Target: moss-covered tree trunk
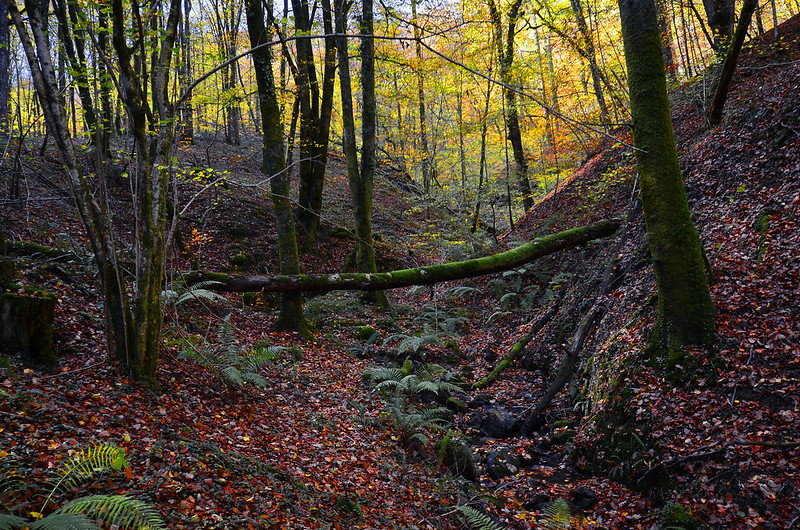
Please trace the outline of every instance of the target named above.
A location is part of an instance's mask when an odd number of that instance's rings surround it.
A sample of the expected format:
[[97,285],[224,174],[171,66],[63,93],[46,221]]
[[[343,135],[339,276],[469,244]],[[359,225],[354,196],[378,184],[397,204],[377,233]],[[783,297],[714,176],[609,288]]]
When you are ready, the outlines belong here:
[[[335,0],[335,14],[338,39],[337,47],[338,51],[343,124],[343,146],[346,157],[348,177],[354,215],[356,268],[359,272],[372,273],[377,271],[372,230],[372,217],[376,138],[376,119],[374,73],[374,53],[373,40],[369,36],[372,32],[372,0],[364,0],[361,34],[366,36],[362,39],[361,81],[362,85],[362,143],[360,168],[357,152],[352,90],[346,37],[343,36],[346,29],[346,14],[344,2]],[[378,291],[369,297],[381,307],[388,307],[388,302],[384,294]]]
[[688,345],[710,346],[714,338],[714,309],[711,301],[702,252],[697,232],[692,222],[680,170],[671,121],[656,4],[654,0],[620,0],[619,4],[628,76],[635,146],[639,149],[636,154],[646,228],[658,289],[658,314],[653,341],[656,350],[662,353]]
[[215,273],[195,272],[185,275],[187,283],[192,284],[202,281],[214,280],[220,283],[207,289],[231,292],[327,292],[337,290],[380,290],[419,285],[425,285],[486,275],[511,269],[558,251],[581,245],[598,238],[607,237],[615,232],[620,223],[613,221],[605,221],[596,224],[572,229],[527,243],[503,253],[471,260],[379,273],[341,273],[322,275],[288,275],[269,277],[260,276],[238,277]]
[[67,125],[64,100],[59,90],[46,26],[40,12],[41,4],[33,0],[25,0],[26,20],[13,1],[8,4],[11,17],[15,26],[30,69],[34,88],[41,105],[48,132],[53,137],[70,182],[75,203],[95,257],[103,297],[106,323],[106,342],[112,358],[119,359],[127,366],[133,352],[137,348],[127,291],[122,272],[117,262],[115,244],[109,220],[103,213],[107,208],[103,197],[95,197],[90,180],[81,173]]
[[[330,0],[323,0],[321,4],[325,47],[321,83],[318,77],[315,62],[315,53],[310,39],[296,40],[297,60],[295,80],[298,90],[300,129],[299,148],[300,152],[299,169],[299,194],[297,220],[303,232],[304,250],[309,251],[315,244],[321,217],[333,103],[336,61],[336,50],[333,32],[332,12]],[[313,30],[312,10],[307,0],[292,0],[295,23],[298,34],[307,34]]]
[[[266,13],[269,19],[265,21],[265,13],[261,0],[248,0],[246,4],[246,16],[251,47],[256,48],[253,52],[253,58],[258,89],[263,138],[262,153],[262,172],[270,177],[270,191],[275,212],[280,268],[282,274],[296,275],[300,273],[300,266],[295,225],[290,196],[290,183],[286,165],[282,123],[272,68],[273,58],[270,46],[266,46],[272,33],[266,28],[272,27],[272,12]],[[281,298],[281,306],[276,329],[296,331],[305,337],[312,336],[303,313],[302,292],[286,292]]]
[[738,59],[740,53],[754,12],[758,5],[757,0],[745,0],[742,6],[740,15],[734,36],[724,60],[722,70],[715,91],[714,98],[708,112],[709,123],[714,126],[719,124],[722,120],[722,114],[732,82]]

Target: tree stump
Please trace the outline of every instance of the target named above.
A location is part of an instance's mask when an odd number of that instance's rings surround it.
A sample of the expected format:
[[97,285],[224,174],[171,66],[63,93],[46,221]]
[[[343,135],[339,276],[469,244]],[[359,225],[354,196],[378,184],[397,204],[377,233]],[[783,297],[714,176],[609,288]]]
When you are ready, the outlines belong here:
[[0,292],[0,354],[20,354],[25,361],[41,365],[52,366],[57,362],[53,346],[53,325],[55,305],[57,298],[49,292],[29,287],[20,287],[9,282],[13,276],[14,265],[12,260],[0,259],[0,291],[7,289],[12,292]]

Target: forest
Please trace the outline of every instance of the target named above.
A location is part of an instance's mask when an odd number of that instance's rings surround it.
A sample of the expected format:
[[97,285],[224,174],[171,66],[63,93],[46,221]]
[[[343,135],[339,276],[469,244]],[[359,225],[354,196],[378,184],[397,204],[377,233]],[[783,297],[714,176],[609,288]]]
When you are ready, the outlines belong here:
[[0,0],[0,529],[93,529],[786,529],[800,527],[800,6],[797,0],[380,0]]

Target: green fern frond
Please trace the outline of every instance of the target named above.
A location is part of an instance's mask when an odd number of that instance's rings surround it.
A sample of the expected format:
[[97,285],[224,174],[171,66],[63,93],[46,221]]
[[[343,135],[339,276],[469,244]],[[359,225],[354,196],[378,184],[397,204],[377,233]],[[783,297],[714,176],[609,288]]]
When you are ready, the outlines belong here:
[[108,471],[120,471],[128,465],[126,458],[125,450],[112,444],[96,444],[80,450],[65,462],[61,464],[58,470],[59,479],[53,488],[48,499],[59,489],[74,487],[91,479],[98,474]]
[[221,355],[230,355],[233,353],[238,354],[238,348],[236,344],[235,328],[233,326],[230,322],[231,318],[231,313],[225,316],[217,331],[218,339],[220,343],[220,351]]
[[33,523],[25,524],[31,530],[101,530],[99,525],[82,514],[76,513],[63,513],[55,512]]
[[21,527],[27,524],[27,522],[25,519],[9,514],[0,514],[0,530],[13,530],[17,528]]
[[376,384],[389,380],[398,381],[403,377],[403,373],[400,369],[392,367],[375,367],[365,372],[365,376],[371,383]]
[[400,388],[401,382],[393,379],[387,379],[379,383],[374,387],[374,391],[378,392],[383,390],[395,388]]
[[542,514],[542,518],[538,521],[542,527],[551,530],[566,530],[570,528],[571,524],[570,520],[571,514],[571,509],[569,503],[563,498],[557,498],[543,508]]
[[496,311],[490,315],[487,319],[485,324],[488,325],[492,323],[495,319],[501,318],[505,316],[511,315],[511,311]]
[[214,285],[221,285],[221,282],[211,281],[193,285],[193,286],[178,296],[175,303],[177,305],[194,300],[205,300],[215,302],[228,301],[223,295],[199,286],[202,284],[206,287]]
[[234,386],[243,386],[244,380],[241,371],[235,366],[228,365],[220,368],[219,373],[225,382]]
[[417,353],[425,343],[423,337],[411,336],[407,336],[397,347],[397,353],[401,355],[409,352],[413,353]]
[[416,394],[419,394],[427,391],[439,395],[439,385],[437,382],[429,381],[417,381],[411,390]]
[[458,511],[466,523],[470,525],[475,530],[504,530],[504,528],[490,518],[487,514],[472,507],[460,505],[454,508]]
[[408,442],[416,442],[423,446],[427,446],[429,442],[429,437],[421,432],[416,432],[408,438]]
[[466,286],[458,286],[450,289],[445,293],[454,298],[459,298],[464,297],[471,294],[482,294],[482,291],[478,288]]
[[268,380],[259,374],[250,371],[246,371],[241,374],[243,381],[254,385],[260,388],[264,388],[268,386]]
[[137,499],[120,495],[95,495],[77,499],[69,503],[55,513],[72,514],[82,514],[96,518],[102,518],[105,523],[124,529],[141,530],[158,530],[165,529],[166,525],[158,512],[151,506]]

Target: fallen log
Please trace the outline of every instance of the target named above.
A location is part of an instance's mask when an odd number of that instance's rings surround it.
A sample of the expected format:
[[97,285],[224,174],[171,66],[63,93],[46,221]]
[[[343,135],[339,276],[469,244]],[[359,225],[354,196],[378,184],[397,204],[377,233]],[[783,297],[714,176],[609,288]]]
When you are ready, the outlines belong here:
[[554,316],[558,311],[560,305],[561,297],[558,302],[551,307],[546,313],[535,322],[527,334],[515,344],[492,371],[485,377],[476,382],[472,386],[472,390],[481,390],[486,388],[493,384],[498,379],[500,375],[516,358],[524,349],[537,333],[539,333]]
[[239,276],[203,271],[193,271],[185,274],[183,280],[190,286],[199,282],[214,281],[219,283],[203,287],[210,290],[225,292],[326,292],[338,290],[359,290],[363,291],[382,290],[418,285],[425,285],[486,275],[511,269],[564,249],[582,245],[590,241],[612,235],[618,229],[620,222],[613,220],[568,230],[523,244],[511,250],[495,255],[469,260],[380,273],[340,273],[320,275]]

